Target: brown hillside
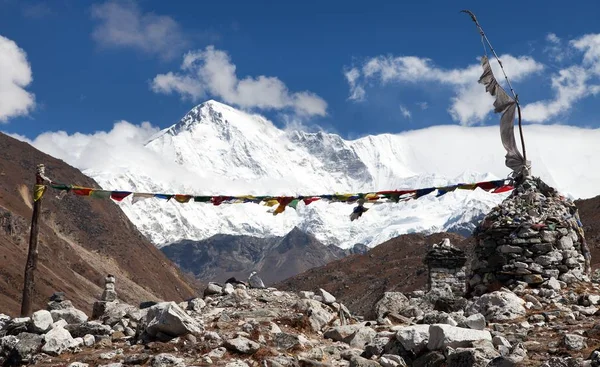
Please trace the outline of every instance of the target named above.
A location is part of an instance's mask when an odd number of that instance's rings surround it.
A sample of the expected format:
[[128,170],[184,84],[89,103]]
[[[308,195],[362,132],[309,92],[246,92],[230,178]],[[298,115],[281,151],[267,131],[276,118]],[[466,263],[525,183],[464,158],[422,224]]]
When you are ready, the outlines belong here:
[[405,292],[423,288],[426,284],[426,268],[422,261],[429,246],[440,241],[444,238],[449,238],[454,245],[464,249],[470,246],[470,241],[459,235],[451,233],[440,233],[427,236],[420,234],[414,234],[402,235],[381,244],[362,255],[352,255],[318,268],[314,268],[274,285],[279,289],[292,291],[311,290],[321,287],[333,294],[355,314],[371,317],[372,307],[385,291],[398,291]]
[[[59,200],[56,191],[48,189],[42,203],[38,270],[36,274],[36,295],[34,301],[34,309],[44,308],[48,298],[54,291],[64,291],[77,307],[89,312],[93,302],[102,292],[104,276],[108,273],[115,274],[117,281],[117,290],[121,299],[133,303],[145,300],[167,299],[180,300],[194,295],[195,291],[176,267],[142,235],[111,200],[86,198],[68,195]],[[0,313],[15,315],[19,313],[24,269],[27,253],[32,206],[31,192],[37,163],[45,163],[47,175],[55,181],[91,187],[99,187],[96,183],[76,169],[35,149],[31,146],[0,133]]]

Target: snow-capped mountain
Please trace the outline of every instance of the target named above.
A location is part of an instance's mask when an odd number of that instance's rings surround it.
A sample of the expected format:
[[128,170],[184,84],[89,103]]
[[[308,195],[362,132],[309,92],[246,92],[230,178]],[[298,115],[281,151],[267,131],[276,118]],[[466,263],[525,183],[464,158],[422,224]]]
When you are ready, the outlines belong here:
[[[340,192],[356,192],[408,188],[418,188],[495,179],[492,174],[467,172],[458,177],[444,177],[433,174],[419,175],[404,136],[385,134],[348,141],[337,135],[323,132],[312,133],[282,130],[263,117],[246,113],[214,101],[208,101],[194,108],[178,123],[154,135],[145,145],[164,166],[164,175],[152,177],[145,170],[146,162],[129,162],[130,168],[116,172],[84,171],[106,189],[119,189],[146,192],[180,193],[200,195],[253,195],[316,194]],[[348,219],[354,205],[339,203],[314,202],[308,206],[299,204],[296,211],[291,208],[276,216],[269,213],[267,207],[254,204],[214,205],[190,202],[185,204],[150,199],[134,203],[128,198],[119,204],[135,225],[159,247],[184,239],[201,240],[216,234],[237,234],[264,237],[285,235],[295,227],[312,234],[321,242],[347,248],[357,243],[374,246],[400,234],[419,232],[430,233],[451,229],[462,230],[470,228],[468,224],[504,199],[508,194],[492,194],[479,190],[458,190],[437,198],[434,194],[419,199],[396,204],[375,205],[358,220],[352,222]]]

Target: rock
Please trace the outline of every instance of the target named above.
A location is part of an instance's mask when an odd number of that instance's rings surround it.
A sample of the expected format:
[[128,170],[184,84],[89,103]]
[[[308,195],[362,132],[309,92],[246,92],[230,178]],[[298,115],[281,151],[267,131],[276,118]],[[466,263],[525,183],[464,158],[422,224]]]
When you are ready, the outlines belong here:
[[89,364],[80,362],[74,362],[70,364],[69,363],[68,367],[89,367]]
[[207,287],[204,291],[204,297],[212,295],[218,295],[222,294],[222,287],[216,283],[210,282],[207,286]]
[[297,302],[296,307],[299,310],[308,315],[310,325],[313,331],[317,332],[322,330],[326,326],[334,319],[334,315],[325,309],[323,307],[321,303],[317,301],[308,299],[302,299]]
[[402,312],[406,307],[410,305],[408,298],[403,294],[399,292],[385,292],[381,299],[376,303],[375,308],[375,312],[378,319],[382,319],[386,317],[388,313],[393,313],[405,316]]
[[381,336],[377,335],[371,342],[364,347],[364,351],[362,356],[366,358],[370,358],[374,356],[379,356],[383,354],[390,341],[392,338],[388,336]]
[[229,295],[233,294],[233,293],[235,289],[232,283],[226,283],[224,287],[222,289],[223,294],[225,294]]
[[466,318],[465,322],[464,323],[468,328],[478,330],[484,330],[486,326],[486,322],[485,318],[482,314],[478,313],[477,313]]
[[56,310],[67,309],[74,308],[71,301],[69,300],[65,300],[63,301],[52,301],[48,302],[47,306],[47,310],[49,311]]
[[385,354],[380,357],[379,362],[383,367],[406,367],[407,365],[403,358],[397,355],[387,354]]
[[15,318],[11,320],[6,324],[5,329],[6,334],[11,335],[17,335],[21,333],[28,332],[28,329],[31,322],[31,318],[27,317],[22,317],[18,318]]
[[381,365],[375,361],[371,360],[359,356],[355,356],[350,359],[350,363],[349,366],[352,367],[381,367]]
[[241,336],[239,336],[236,338],[227,340],[225,343],[225,347],[230,350],[240,353],[247,354],[254,354],[260,348],[260,344],[257,343],[251,340]]
[[540,367],[578,367],[581,365],[574,358],[568,357],[551,357],[542,364],[541,363]]
[[560,283],[556,278],[552,277],[548,280],[548,281],[543,284],[544,287],[558,291],[562,288],[561,287]]
[[511,359],[502,355],[491,360],[486,366],[487,367],[515,367],[517,366],[515,362]]
[[141,353],[139,354],[133,354],[128,356],[123,360],[123,364],[128,365],[143,365],[147,363],[150,359],[150,355],[145,353]]
[[162,353],[157,355],[152,359],[151,366],[154,367],[185,367],[184,359],[178,358],[170,354]]
[[260,277],[258,276],[256,272],[252,272],[249,277],[248,279],[248,283],[251,288],[255,288],[264,289],[265,287],[264,283]]
[[79,324],[70,324],[63,327],[70,332],[73,337],[83,337],[88,334],[95,335],[109,335],[113,332],[110,326],[101,324],[101,323],[94,321],[90,321]]
[[[306,291],[301,291],[297,293],[301,299],[313,299],[311,298],[315,295],[314,292]],[[599,277],[600,279],[600,276]]]
[[[97,319],[103,323],[108,325],[113,326],[120,321],[126,316],[138,310],[134,306],[119,302],[114,301],[110,302],[99,301],[94,303],[94,306],[92,316],[93,319]],[[144,310],[139,312],[145,312]]]
[[569,350],[581,350],[587,348],[586,339],[585,337],[579,335],[573,334],[565,334],[562,341],[564,346]]
[[274,334],[274,338],[275,346],[280,350],[291,350],[303,347],[305,339],[300,337],[299,335],[282,332]]
[[323,300],[323,303],[330,305],[336,302],[336,298],[328,292],[325,290],[321,288],[320,287],[317,293],[317,294],[321,296]]
[[498,335],[497,335],[493,337],[492,342],[494,346],[504,346],[508,348],[510,348],[512,347],[510,343],[505,337]]
[[442,367],[446,359],[443,354],[437,351],[432,351],[421,356],[413,361],[411,367]]
[[441,324],[436,324],[429,327],[429,340],[427,346],[428,350],[438,350],[447,347],[455,348],[460,347],[469,347],[475,341],[483,340],[492,341],[491,335],[489,331],[475,330],[462,328]]
[[233,360],[233,361],[226,364],[225,367],[248,367],[250,366],[246,363],[240,360]]
[[95,344],[95,339],[93,335],[89,334],[83,336],[83,341],[85,346],[89,347]]
[[523,276],[523,281],[531,285],[535,285],[540,284],[544,282],[544,278],[541,275],[537,274],[527,274]]
[[73,343],[73,339],[70,333],[65,329],[61,327],[55,327],[47,333],[44,336],[45,343],[42,348],[42,352],[52,355],[58,355],[65,351]]
[[51,328],[54,321],[52,316],[50,312],[46,310],[40,310],[33,313],[32,315],[30,327],[31,331],[35,333],[43,333],[47,332]]
[[399,328],[396,334],[396,338],[401,344],[404,349],[408,351],[411,351],[418,355],[425,351],[430,337],[430,325],[413,325]]
[[201,326],[184,311],[174,302],[162,302],[149,308],[144,323],[145,332],[152,337],[156,337],[158,333],[173,337],[182,336],[188,334],[199,334],[202,330]]
[[496,291],[482,295],[476,300],[469,309],[469,314],[479,313],[483,314],[487,321],[506,321],[515,319],[523,316],[526,314],[526,310],[524,306],[525,301],[513,293],[504,291]]
[[75,324],[82,323],[88,320],[88,316],[82,311],[75,308],[71,308],[67,309],[55,310],[50,311],[51,315],[52,315],[53,321],[64,320],[69,324]]
[[196,312],[201,312],[201,311],[205,306],[206,308],[206,303],[203,299],[199,298],[194,298],[188,302],[188,306],[187,309]]
[[41,348],[43,340],[43,336],[31,333],[22,333],[17,336],[18,342],[15,344],[10,353],[9,358],[10,361],[16,364],[27,364],[32,360],[33,356],[39,352]]
[[226,348],[222,347],[221,347],[214,349],[206,355],[212,359],[222,359],[227,351]]

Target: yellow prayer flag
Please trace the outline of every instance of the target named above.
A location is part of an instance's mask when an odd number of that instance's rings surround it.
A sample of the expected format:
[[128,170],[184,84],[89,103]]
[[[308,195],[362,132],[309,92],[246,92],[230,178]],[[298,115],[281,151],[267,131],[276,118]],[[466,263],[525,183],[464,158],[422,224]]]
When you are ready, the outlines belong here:
[[45,192],[46,188],[46,186],[44,185],[35,185],[34,188],[34,202],[36,202],[41,199]]

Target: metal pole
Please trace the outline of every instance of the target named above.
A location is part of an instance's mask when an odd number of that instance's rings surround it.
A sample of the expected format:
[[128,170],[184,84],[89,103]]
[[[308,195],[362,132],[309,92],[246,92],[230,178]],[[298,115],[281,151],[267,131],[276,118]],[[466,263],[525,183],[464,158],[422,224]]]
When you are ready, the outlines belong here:
[[36,190],[38,190],[39,186],[44,184],[43,176],[45,175],[45,168],[43,164],[37,165],[36,178],[36,186],[34,190],[34,199],[31,226],[28,255],[24,275],[24,285],[23,290],[21,312],[20,316],[25,317],[32,314],[32,301],[34,290],[34,275],[37,267],[38,249],[39,216],[41,209],[41,196],[35,200]]

